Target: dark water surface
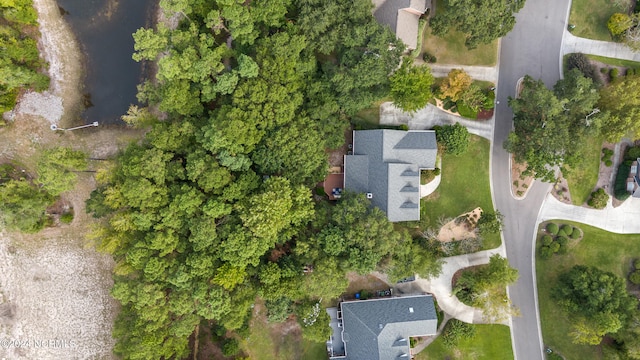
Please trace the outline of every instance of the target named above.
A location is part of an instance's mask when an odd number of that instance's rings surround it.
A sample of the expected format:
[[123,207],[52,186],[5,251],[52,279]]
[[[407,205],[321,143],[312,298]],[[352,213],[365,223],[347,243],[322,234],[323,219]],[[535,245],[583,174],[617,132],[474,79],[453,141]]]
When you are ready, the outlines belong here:
[[103,124],[121,124],[120,116],[126,112],[130,104],[136,104],[136,86],[142,81],[142,65],[132,60],[133,44],[132,33],[141,27],[150,26],[158,0],[56,0],[65,19],[70,25],[85,55],[85,70],[86,74],[84,90],[86,109],[83,114],[84,123],[97,121]]

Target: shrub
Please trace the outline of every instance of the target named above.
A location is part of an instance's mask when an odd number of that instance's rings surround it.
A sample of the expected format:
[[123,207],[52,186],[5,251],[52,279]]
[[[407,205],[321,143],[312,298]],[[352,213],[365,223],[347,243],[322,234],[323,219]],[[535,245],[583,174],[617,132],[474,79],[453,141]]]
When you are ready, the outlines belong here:
[[457,106],[458,112],[460,116],[471,119],[477,119],[478,112],[474,110],[470,107],[463,103],[458,103]]
[[623,163],[619,165],[614,186],[614,194],[617,199],[623,201],[627,199],[630,195],[626,187],[626,182],[629,174],[630,168],[629,164]]
[[567,70],[571,70],[576,68],[582,72],[584,76],[592,79],[596,83],[600,83],[600,77],[596,73],[595,68],[589,61],[585,54],[579,53],[573,53],[568,56],[567,61]]
[[555,240],[560,246],[567,245],[568,245],[569,239],[563,236],[558,236]]
[[461,321],[456,319],[452,319],[446,324],[442,335],[444,344],[447,348],[451,348],[455,346],[460,340],[465,339],[472,339],[475,335],[475,327],[472,325]]
[[566,225],[562,225],[561,229],[566,235],[567,236],[571,236],[571,233],[572,235],[574,229],[573,226],[565,224]]
[[467,150],[469,142],[470,136],[467,128],[457,123],[453,125],[436,126],[435,128],[437,141],[444,146],[447,153],[458,155],[463,154]]
[[549,235],[546,235],[542,236],[542,242],[543,246],[548,246],[553,242],[553,238]]
[[553,223],[549,223],[546,227],[546,231],[553,235],[557,235],[559,231],[559,228],[557,224]]
[[640,147],[632,147],[628,149],[626,159],[633,160],[635,160],[640,157]]
[[640,270],[640,259],[636,260],[634,262],[634,267],[636,270]]
[[424,52],[423,55],[423,60],[428,63],[435,63],[437,60],[436,56],[433,55],[427,52]]
[[580,229],[576,228],[573,228],[573,231],[570,236],[571,239],[577,239],[581,236],[581,232]]
[[631,68],[630,68],[628,69],[627,70],[625,76],[630,76],[635,75],[635,69]]
[[609,73],[610,80],[613,81],[619,76],[619,72],[618,68],[612,68]]
[[73,212],[66,212],[60,216],[60,222],[64,224],[69,224],[73,221],[74,217],[74,216]]
[[609,71],[608,68],[604,67],[602,67],[601,69],[600,67],[600,72],[603,74],[605,74]]
[[633,21],[629,15],[621,13],[612,14],[607,23],[607,27],[610,33],[615,37],[622,35],[623,33],[633,25]]
[[563,229],[560,229],[557,234],[557,236],[564,237],[568,236],[567,235]]
[[236,355],[239,351],[240,350],[239,343],[236,339],[231,338],[226,340],[225,341],[222,347],[222,352],[224,356],[229,357]]
[[554,253],[558,252],[560,248],[560,244],[558,242],[554,241],[549,246],[550,251],[553,253]]
[[402,124],[398,126],[399,131],[400,130],[407,131],[409,130],[409,128],[407,124]]
[[597,190],[593,192],[592,191],[591,197],[588,202],[588,205],[596,209],[601,209],[605,208],[609,199],[609,195],[604,191],[605,190],[601,188]]
[[439,168],[435,168],[433,171],[434,175],[438,176],[439,174],[440,176],[441,170],[440,168]]
[[607,158],[604,162],[605,166],[610,167],[614,164],[613,163],[612,160],[608,159]]
[[640,270],[636,270],[630,274],[629,279],[633,284],[638,285],[640,284]]
[[542,246],[540,249],[540,257],[543,259],[550,259],[554,252],[551,250],[549,246]]
[[568,253],[568,245],[560,245],[560,247],[558,251],[558,254],[564,255]]

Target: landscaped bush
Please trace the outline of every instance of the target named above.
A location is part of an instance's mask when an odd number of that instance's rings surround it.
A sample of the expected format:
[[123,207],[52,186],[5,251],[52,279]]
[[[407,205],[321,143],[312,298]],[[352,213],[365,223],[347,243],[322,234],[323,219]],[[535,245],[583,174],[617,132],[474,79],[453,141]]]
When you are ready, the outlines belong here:
[[613,164],[612,160],[608,159],[604,161],[605,165],[605,166],[609,167],[613,165]]
[[565,231],[562,228],[558,231],[557,236],[566,237],[567,235]]
[[558,252],[560,248],[560,244],[558,242],[554,241],[549,246],[549,247],[553,254]]
[[612,68],[609,73],[610,79],[612,81],[614,81],[619,76],[619,72],[618,68]]
[[465,104],[459,102],[457,105],[457,109],[460,116],[467,118],[473,119],[477,119],[478,112],[474,110]]
[[557,235],[559,231],[559,228],[557,224],[553,223],[549,223],[546,227],[546,231],[553,235]]
[[630,147],[627,152],[627,157],[626,155],[625,159],[630,160],[635,160],[640,157],[640,147]]
[[554,252],[553,252],[549,246],[542,246],[540,249],[540,257],[543,259],[547,259],[551,258]]
[[597,190],[593,192],[592,191],[591,197],[588,202],[588,205],[596,209],[601,209],[605,208],[609,199],[609,195],[604,191],[605,190],[601,188]]
[[629,277],[629,281],[636,285],[639,285],[640,283],[640,270],[635,270],[635,271],[631,273]]
[[571,239],[577,239],[581,236],[581,232],[578,228],[574,228],[573,231],[570,236]]
[[567,238],[563,236],[558,236],[555,240],[560,246],[567,245],[569,241],[568,238]]
[[567,61],[567,70],[571,70],[575,68],[579,69],[585,77],[591,78],[595,83],[600,83],[600,77],[596,73],[596,68],[589,61],[585,54],[579,53],[573,53],[568,56]]
[[565,225],[562,226],[561,229],[564,233],[567,236],[571,236],[574,230],[573,226],[565,224]]
[[629,175],[630,167],[627,163],[623,163],[619,165],[614,186],[614,194],[617,199],[623,201],[627,199],[631,195],[627,190],[626,185],[626,181]]
[[553,242],[553,238],[549,235],[543,235],[541,241],[542,239],[542,245],[544,246],[548,246]]
[[475,335],[475,327],[472,325],[461,321],[456,319],[451,319],[445,326],[442,336],[444,345],[448,348],[455,347],[460,340],[465,339],[472,339]]
[[424,52],[423,55],[423,60],[428,63],[435,63],[437,60],[436,56],[433,55],[427,52]]

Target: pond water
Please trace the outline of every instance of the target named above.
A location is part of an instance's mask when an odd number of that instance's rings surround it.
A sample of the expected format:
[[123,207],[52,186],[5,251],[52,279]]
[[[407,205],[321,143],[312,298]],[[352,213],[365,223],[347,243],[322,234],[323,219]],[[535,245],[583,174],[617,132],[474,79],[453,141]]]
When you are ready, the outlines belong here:
[[136,104],[136,87],[143,79],[143,65],[131,59],[134,42],[131,34],[139,28],[150,26],[158,0],[56,0],[65,19],[70,25],[85,55],[85,80],[83,90],[86,108],[82,116],[85,123],[97,121],[103,124],[121,124],[120,116],[126,112],[130,104]]

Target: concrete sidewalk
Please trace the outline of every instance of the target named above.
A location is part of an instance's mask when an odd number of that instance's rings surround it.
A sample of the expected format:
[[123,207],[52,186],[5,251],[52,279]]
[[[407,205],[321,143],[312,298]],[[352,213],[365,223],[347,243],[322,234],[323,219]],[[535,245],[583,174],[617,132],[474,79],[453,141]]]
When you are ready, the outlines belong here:
[[462,69],[468,74],[475,80],[482,80],[497,83],[498,74],[497,71],[497,67],[475,66],[460,65],[450,64],[429,64],[432,73],[434,77],[446,77],[451,69]]
[[392,102],[386,102],[380,105],[380,125],[391,125],[396,126],[404,124],[408,126],[410,130],[422,130],[431,129],[437,125],[448,125],[456,123],[463,125],[473,134],[478,135],[491,141],[493,137],[492,128],[494,119],[482,121],[468,120],[458,116],[453,115],[439,109],[435,106],[431,104],[413,114],[405,112],[394,106]]
[[[506,257],[504,246],[499,247],[491,250],[445,258],[442,269],[442,273],[439,277],[432,279],[417,279],[413,282],[401,284],[397,284],[397,288],[404,293],[410,293],[418,290],[423,292],[432,293],[435,297],[439,306],[444,312],[452,317],[465,322],[477,324],[493,323],[484,318],[482,310],[468,306],[459,301],[452,293],[452,277],[459,270],[472,266],[487,264],[492,255],[497,254]],[[509,318],[498,323],[508,325],[510,325]]]
[[565,30],[563,37],[563,43],[561,51],[562,55],[573,53],[581,53],[601,56],[620,59],[636,61],[640,61],[640,52],[633,51],[632,49],[620,43],[595,40],[577,37]]
[[539,222],[557,219],[574,221],[594,226],[613,233],[627,234],[640,233],[640,199],[636,198],[630,198],[617,208],[613,208],[610,199],[605,209],[599,210],[566,204],[559,201],[552,195],[548,194],[544,202],[538,218]]

